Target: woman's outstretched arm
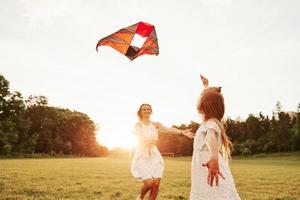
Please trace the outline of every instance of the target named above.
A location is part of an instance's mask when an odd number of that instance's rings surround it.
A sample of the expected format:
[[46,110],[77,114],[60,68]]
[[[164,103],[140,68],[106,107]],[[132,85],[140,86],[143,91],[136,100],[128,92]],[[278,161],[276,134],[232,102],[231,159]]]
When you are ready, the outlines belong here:
[[158,130],[159,133],[168,133],[173,134],[184,135],[192,139],[193,138],[195,134],[192,131],[191,133],[191,129],[186,129],[184,130],[178,129],[174,127],[170,127],[170,128],[163,125],[159,122],[153,122]]

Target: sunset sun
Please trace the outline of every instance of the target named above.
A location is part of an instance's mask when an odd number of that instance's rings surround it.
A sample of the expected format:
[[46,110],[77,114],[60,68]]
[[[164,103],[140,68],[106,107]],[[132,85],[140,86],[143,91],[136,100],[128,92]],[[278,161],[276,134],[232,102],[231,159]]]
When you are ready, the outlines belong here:
[[138,144],[137,139],[135,138],[133,133],[125,134],[118,134],[120,135],[119,137],[115,137],[114,135],[109,136],[105,135],[106,137],[100,133],[98,133],[97,136],[97,141],[102,144],[109,148],[109,149],[118,148],[132,149],[133,148]]

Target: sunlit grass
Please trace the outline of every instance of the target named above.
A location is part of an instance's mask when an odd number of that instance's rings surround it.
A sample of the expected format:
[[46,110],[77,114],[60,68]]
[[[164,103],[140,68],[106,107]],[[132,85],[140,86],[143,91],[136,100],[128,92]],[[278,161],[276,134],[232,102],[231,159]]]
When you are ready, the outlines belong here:
[[[23,200],[28,199],[78,199],[128,200],[135,199],[139,191],[140,183],[134,180],[130,173],[130,156],[124,157],[88,158],[30,159],[0,159],[0,200],[4,199],[8,200],[17,199]],[[232,162],[231,167],[239,193],[242,199],[273,200],[273,199],[284,200],[300,199],[300,159],[297,157],[288,157],[284,159],[281,157],[274,157],[274,159],[264,158],[239,159]],[[159,199],[164,200],[171,200],[188,199],[190,187],[190,157],[186,158],[165,158],[166,168],[159,195]]]

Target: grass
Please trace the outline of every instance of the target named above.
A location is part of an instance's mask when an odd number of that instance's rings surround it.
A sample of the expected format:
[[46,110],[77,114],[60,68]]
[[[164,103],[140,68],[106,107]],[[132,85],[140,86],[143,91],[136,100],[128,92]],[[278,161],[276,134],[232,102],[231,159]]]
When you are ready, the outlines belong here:
[[[131,200],[135,199],[138,193],[141,183],[134,180],[129,172],[130,166],[130,161],[129,157],[79,158],[11,159],[0,159],[0,200],[24,200],[39,199],[43,200],[58,199],[75,199],[82,200],[86,199],[121,200]],[[233,160],[230,166],[234,177],[238,192],[243,200],[293,200],[300,199],[300,158],[298,154],[290,156],[279,155],[273,157],[259,156],[260,157],[238,158]],[[190,157],[183,158],[165,158],[165,168],[164,178],[161,185],[159,196],[159,200],[187,200],[189,195],[190,185]]]

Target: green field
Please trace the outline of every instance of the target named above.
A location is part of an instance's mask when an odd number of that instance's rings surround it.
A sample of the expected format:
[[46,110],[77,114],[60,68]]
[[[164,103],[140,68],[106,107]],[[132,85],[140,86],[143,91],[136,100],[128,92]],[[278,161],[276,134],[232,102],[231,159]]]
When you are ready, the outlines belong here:
[[[0,159],[0,199],[5,200],[22,199],[20,200],[39,199],[43,200],[52,199],[75,199],[82,200],[86,199],[121,200],[135,200],[140,187],[140,183],[135,181],[132,177],[129,171],[130,165],[130,161],[129,157],[81,158],[28,159]],[[243,200],[253,199],[262,200],[266,199],[275,200],[293,200],[300,199],[300,161],[299,157],[293,157],[284,157],[236,159],[232,161],[231,166],[232,172],[240,195]],[[158,199],[163,200],[179,200],[188,199],[190,187],[190,157],[186,158],[165,158],[166,168]]]

